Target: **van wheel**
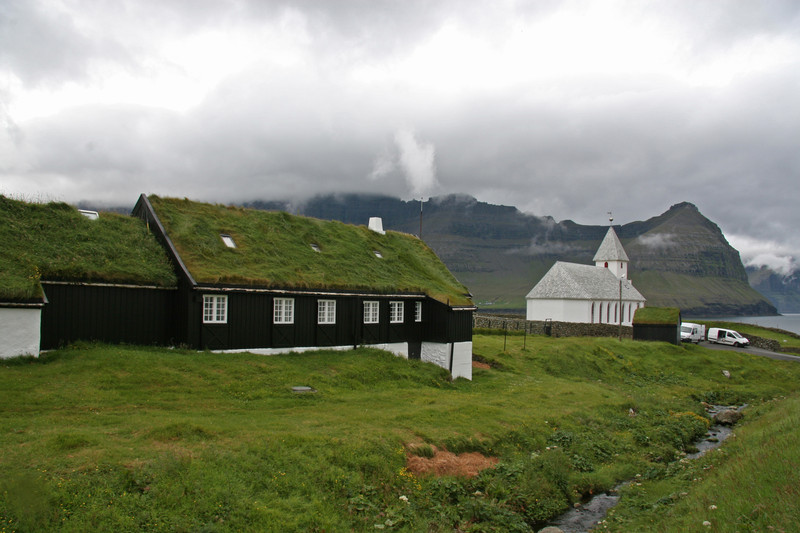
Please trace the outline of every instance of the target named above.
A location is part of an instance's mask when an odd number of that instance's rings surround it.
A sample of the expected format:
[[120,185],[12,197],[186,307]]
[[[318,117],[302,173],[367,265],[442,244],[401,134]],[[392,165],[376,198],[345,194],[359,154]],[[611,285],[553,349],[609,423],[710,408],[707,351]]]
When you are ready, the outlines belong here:
[[735,344],[734,342],[734,347],[741,347],[741,344],[737,342]]

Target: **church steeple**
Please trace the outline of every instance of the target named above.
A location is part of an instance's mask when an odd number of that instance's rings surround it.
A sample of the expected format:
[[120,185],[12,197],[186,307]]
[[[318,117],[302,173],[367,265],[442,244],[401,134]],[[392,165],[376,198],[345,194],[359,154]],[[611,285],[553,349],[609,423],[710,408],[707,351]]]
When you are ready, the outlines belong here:
[[596,253],[593,260],[597,267],[608,268],[614,273],[617,278],[627,279],[627,266],[629,259],[625,251],[612,226],[611,226]]

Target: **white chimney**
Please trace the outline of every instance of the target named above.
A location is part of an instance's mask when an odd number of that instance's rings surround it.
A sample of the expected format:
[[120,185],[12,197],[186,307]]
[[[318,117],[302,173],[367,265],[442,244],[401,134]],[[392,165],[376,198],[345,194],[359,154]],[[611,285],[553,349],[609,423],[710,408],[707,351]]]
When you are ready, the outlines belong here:
[[385,231],[383,230],[382,219],[381,217],[370,217],[368,227],[371,230],[383,235],[385,234]]

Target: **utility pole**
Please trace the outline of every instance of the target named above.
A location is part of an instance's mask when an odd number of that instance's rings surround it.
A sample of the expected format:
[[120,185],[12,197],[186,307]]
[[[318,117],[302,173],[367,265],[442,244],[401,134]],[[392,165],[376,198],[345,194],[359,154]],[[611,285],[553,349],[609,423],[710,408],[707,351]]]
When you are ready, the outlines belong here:
[[420,211],[419,232],[419,239],[422,240],[422,232],[423,212],[423,202],[424,198],[420,197]]

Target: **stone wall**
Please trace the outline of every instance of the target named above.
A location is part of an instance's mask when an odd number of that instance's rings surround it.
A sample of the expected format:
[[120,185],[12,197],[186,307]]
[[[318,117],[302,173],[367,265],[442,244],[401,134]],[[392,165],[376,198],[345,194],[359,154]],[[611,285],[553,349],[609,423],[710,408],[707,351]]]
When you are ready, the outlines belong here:
[[[475,314],[472,327],[513,331],[525,331],[529,334],[547,335],[546,324],[542,321],[528,321],[518,315],[479,315]],[[620,329],[618,325],[608,324],[573,323],[551,321],[550,335],[554,337],[578,337],[582,336],[603,337],[618,337]],[[747,335],[752,347],[778,352],[791,352],[794,350],[783,350],[778,341],[762,338],[757,336]],[[623,338],[632,339],[632,327],[622,326],[621,330]]]
[[750,346],[771,351],[778,352],[782,351],[780,343],[776,340],[772,340],[750,335],[746,335],[746,336],[750,342]]
[[474,315],[473,327],[514,331],[524,331],[530,334],[548,335],[548,323],[549,325],[549,335],[555,337],[579,337],[583,336],[602,337],[618,337],[621,330],[621,336],[628,339],[632,339],[632,327],[610,324],[559,322],[553,321],[549,323],[542,321],[528,321],[522,317],[511,315]]

